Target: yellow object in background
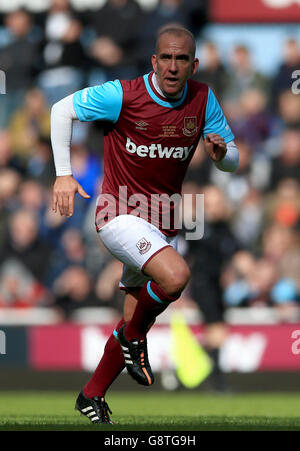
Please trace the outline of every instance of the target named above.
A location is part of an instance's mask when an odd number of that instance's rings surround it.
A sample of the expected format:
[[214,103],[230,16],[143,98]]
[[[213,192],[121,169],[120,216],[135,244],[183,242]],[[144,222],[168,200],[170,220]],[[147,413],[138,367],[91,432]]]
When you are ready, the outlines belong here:
[[176,311],[171,318],[171,354],[175,365],[177,377],[183,386],[191,389],[198,386],[208,377],[212,370],[213,365],[211,359],[198,342],[188,325],[183,315]]

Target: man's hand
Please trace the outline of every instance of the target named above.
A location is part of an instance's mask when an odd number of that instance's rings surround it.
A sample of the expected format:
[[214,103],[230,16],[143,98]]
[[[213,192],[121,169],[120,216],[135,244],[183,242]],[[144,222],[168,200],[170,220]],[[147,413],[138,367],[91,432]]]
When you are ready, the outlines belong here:
[[67,175],[65,176],[58,176],[56,179],[53,190],[52,203],[52,209],[55,213],[57,210],[57,205],[61,216],[72,216],[74,209],[74,198],[77,191],[84,199],[89,199],[90,197],[83,189],[81,185],[74,179],[72,175]]
[[208,133],[204,141],[204,148],[207,153],[213,161],[217,162],[223,159],[226,153],[227,149],[226,144],[224,140],[220,135],[213,133],[209,134]]

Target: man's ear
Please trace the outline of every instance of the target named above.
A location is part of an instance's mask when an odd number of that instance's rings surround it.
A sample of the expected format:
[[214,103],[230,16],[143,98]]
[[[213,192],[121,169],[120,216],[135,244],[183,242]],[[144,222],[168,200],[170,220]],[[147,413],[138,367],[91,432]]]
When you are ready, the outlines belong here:
[[152,54],[152,66],[155,73],[157,72],[157,61],[155,53],[153,56]]
[[193,63],[191,76],[192,76],[197,72],[199,65],[199,59],[197,58],[195,58]]

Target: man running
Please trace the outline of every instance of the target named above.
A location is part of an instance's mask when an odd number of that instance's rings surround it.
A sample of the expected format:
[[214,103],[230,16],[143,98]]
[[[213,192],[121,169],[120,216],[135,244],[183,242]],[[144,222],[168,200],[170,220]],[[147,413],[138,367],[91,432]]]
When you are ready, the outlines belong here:
[[[181,193],[181,186],[187,169],[199,141],[203,136],[206,150],[219,169],[226,171],[235,171],[238,165],[238,151],[233,141],[234,137],[214,95],[207,85],[191,80],[197,69],[199,62],[195,55],[195,39],[189,31],[180,27],[166,27],[159,33],[156,45],[156,51],[152,58],[153,72],[129,81],[120,80],[110,81],[98,86],[86,88],[65,98],[53,106],[51,117],[51,137],[57,177],[53,191],[53,210],[67,217],[73,215],[74,197],[77,192],[85,198],[89,197],[72,175],[70,160],[70,146],[73,120],[87,121],[102,120],[105,126],[104,149],[104,178],[96,212],[96,227],[99,237],[110,252],[125,265],[119,287],[125,291],[124,315],[107,342],[100,362],[91,378],[77,398],[76,408],[94,423],[111,423],[108,407],[104,397],[110,385],[126,366],[128,372],[139,384],[150,386],[155,382],[147,354],[147,333],[158,315],[179,298],[190,277],[190,271],[185,261],[176,250],[177,232],[174,222],[175,209],[173,204],[160,202],[163,197]],[[166,226],[164,220],[167,215],[170,223]]]

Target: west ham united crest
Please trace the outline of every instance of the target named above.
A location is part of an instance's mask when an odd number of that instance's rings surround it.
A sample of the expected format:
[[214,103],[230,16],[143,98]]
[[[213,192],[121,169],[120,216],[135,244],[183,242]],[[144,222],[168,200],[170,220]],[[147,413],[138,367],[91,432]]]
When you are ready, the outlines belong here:
[[196,134],[198,129],[197,124],[197,117],[193,116],[195,117],[185,117],[184,120],[184,128],[182,129],[184,135],[189,137],[194,135]]
[[136,245],[138,249],[140,254],[142,255],[146,253],[151,247],[151,243],[148,241],[143,237],[138,241]]

